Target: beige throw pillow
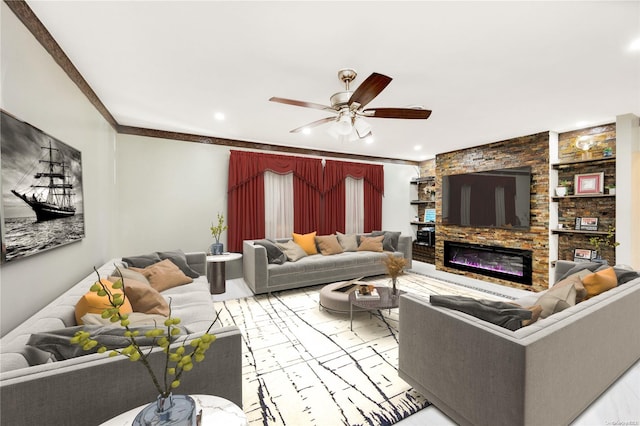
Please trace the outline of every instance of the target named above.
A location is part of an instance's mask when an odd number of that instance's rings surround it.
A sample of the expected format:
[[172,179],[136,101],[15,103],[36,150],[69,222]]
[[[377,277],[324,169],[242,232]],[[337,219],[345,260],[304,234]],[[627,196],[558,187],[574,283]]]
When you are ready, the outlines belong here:
[[129,268],[142,274],[149,282],[152,287],[159,292],[163,291],[170,288],[186,284],[193,282],[193,279],[187,276],[173,263],[168,258],[159,262],[142,269],[133,267]]
[[320,251],[322,255],[329,255],[338,254],[343,252],[343,248],[338,241],[336,235],[329,235],[325,236],[315,236],[315,242]]
[[288,261],[294,262],[302,258],[308,256],[304,249],[297,244],[292,240],[290,240],[284,243],[275,243],[282,251],[287,257]]
[[[168,317],[170,313],[169,304],[161,294],[147,283],[140,282],[132,279],[125,278],[124,283],[124,289],[125,295],[130,301],[133,311],[148,314],[156,314]],[[112,276],[108,279],[113,282],[118,281],[119,277]]]
[[383,240],[385,236],[381,235],[376,237],[372,237],[360,236],[360,244],[357,251],[364,251],[383,252]]
[[357,238],[356,234],[344,234],[337,232],[337,238],[344,252],[354,251],[358,251],[358,245]]

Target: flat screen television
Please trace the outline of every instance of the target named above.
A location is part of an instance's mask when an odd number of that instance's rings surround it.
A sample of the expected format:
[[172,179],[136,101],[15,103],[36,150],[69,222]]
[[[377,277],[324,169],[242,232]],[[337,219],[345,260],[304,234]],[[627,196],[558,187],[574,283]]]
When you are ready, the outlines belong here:
[[474,172],[462,174],[443,176],[442,181],[442,224],[447,225],[482,227],[490,227],[520,230],[529,229],[530,223],[531,167],[518,167]]

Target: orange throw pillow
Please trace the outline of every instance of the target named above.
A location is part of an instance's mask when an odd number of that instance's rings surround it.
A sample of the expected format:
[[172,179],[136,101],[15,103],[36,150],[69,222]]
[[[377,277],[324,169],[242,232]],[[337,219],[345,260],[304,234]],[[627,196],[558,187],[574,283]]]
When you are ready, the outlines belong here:
[[[90,313],[102,314],[104,310],[111,307],[106,296],[99,296],[97,293],[89,291],[81,297],[79,301],[76,303],[75,310],[76,323],[79,325],[83,325],[82,318],[85,314]],[[125,297],[124,302],[120,307],[119,312],[122,314],[127,314],[133,312],[132,306],[127,298]],[[99,281],[106,286],[113,294],[118,293],[123,294],[122,289],[113,289],[113,283],[104,278]]]
[[587,292],[585,299],[586,300],[617,286],[617,277],[612,266],[608,268],[588,275],[582,278],[582,282]]
[[309,255],[318,254],[315,242],[316,231],[308,234],[300,234],[292,233],[293,241],[301,247],[302,247],[305,252]]

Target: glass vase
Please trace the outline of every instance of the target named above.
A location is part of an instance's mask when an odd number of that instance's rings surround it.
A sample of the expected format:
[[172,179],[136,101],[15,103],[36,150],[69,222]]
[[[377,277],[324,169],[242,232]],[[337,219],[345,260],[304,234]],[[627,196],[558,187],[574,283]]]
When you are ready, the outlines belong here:
[[211,243],[210,250],[212,255],[222,255],[223,253],[224,247],[222,243],[213,243],[212,245]]
[[180,426],[196,426],[196,405],[194,400],[188,395],[174,395],[170,394],[166,397],[159,395],[156,401],[146,406],[136,417],[133,422],[133,426],[171,425]]

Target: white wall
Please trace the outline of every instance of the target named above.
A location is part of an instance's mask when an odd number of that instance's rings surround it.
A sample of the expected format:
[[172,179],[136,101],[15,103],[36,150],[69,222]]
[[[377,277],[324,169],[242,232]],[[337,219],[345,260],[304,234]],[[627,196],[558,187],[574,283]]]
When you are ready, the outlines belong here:
[[115,143],[115,133],[108,124],[9,9],[3,1],[0,6],[1,28],[1,64],[0,105],[5,111],[55,137],[82,152],[85,225],[85,238],[81,241],[25,258],[14,260],[0,266],[0,330],[3,335],[91,272],[93,266],[103,265],[110,255],[112,241],[110,237],[114,191],[113,176],[113,150]]
[[[229,151],[228,147],[128,135],[118,135],[116,163],[118,186],[117,219],[117,249],[115,253],[119,255],[132,255],[153,251],[180,248],[185,251],[195,251],[206,250],[213,241],[208,228],[219,210],[227,217],[227,186]],[[393,164],[384,164],[385,180],[385,195],[383,199],[383,229],[401,231],[409,236],[412,232],[409,222],[413,215],[409,201],[409,179],[416,175],[416,167]],[[220,241],[226,246],[228,233],[224,232]]]

